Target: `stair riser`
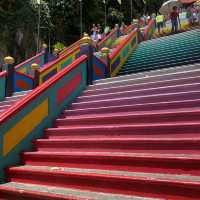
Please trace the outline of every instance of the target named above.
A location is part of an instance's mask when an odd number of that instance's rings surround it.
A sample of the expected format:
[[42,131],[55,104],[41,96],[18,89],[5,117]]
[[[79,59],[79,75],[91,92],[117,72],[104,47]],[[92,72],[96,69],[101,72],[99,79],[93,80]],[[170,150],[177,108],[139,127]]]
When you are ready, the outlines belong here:
[[73,116],[83,115],[92,114],[104,114],[109,113],[124,112],[143,111],[161,110],[170,109],[179,109],[184,107],[186,108],[199,107],[200,103],[200,100],[195,100],[197,101],[179,102],[172,102],[160,103],[150,104],[146,104],[130,105],[121,107],[121,106],[116,108],[108,107],[97,109],[99,108],[80,110],[65,110],[63,113],[62,117]]
[[166,173],[177,174],[175,173],[183,174],[200,175],[200,160],[190,159],[183,159],[185,158],[179,159],[165,158],[165,156],[161,157],[162,158],[148,157],[118,157],[114,156],[109,157],[99,156],[89,156],[85,155],[79,156],[60,156],[50,155],[46,156],[40,155],[34,156],[36,155],[23,155],[23,163],[28,165],[39,166],[44,166],[77,168],[101,169],[112,170],[121,170],[137,172],[158,173]]
[[[146,193],[147,196],[153,193],[163,197],[163,198],[167,195],[177,195],[187,197],[191,197],[195,198],[199,197],[200,189],[200,184],[195,185],[191,183],[186,184],[177,182],[168,181],[162,182],[163,181],[150,180],[142,178],[128,179],[130,178],[122,177],[103,176],[91,175],[71,174],[56,172],[48,172],[44,171],[42,172],[38,172],[22,170],[9,170],[9,174],[12,178],[11,177],[11,181],[20,182],[30,182],[36,184],[40,184],[63,187],[77,188],[81,187],[83,189],[105,192],[117,193],[134,195],[139,192],[143,194]],[[145,186],[148,184],[148,187]]]
[[[196,60],[192,61],[194,62],[175,63],[171,63],[167,64],[167,63],[159,65],[155,64],[150,65],[146,66],[148,65],[143,65],[139,64],[136,66],[132,68],[127,68],[127,70],[121,70],[119,73],[120,76],[124,75],[128,75],[132,73],[147,73],[149,71],[155,71],[159,70],[166,69],[174,67],[179,67],[183,65],[187,65],[197,63],[195,62],[200,62],[200,59]],[[138,66],[140,67],[137,67]]]
[[192,121],[190,120],[196,121],[200,120],[200,112],[192,113],[182,113],[176,114],[178,113],[167,114],[147,115],[143,115],[116,117],[109,117],[109,118],[105,116],[104,118],[95,118],[95,117],[88,119],[79,119],[77,118],[76,120],[70,119],[64,119],[56,120],[55,125],[55,127],[60,127],[65,126],[65,127],[73,125],[94,125],[113,124],[128,124],[147,123],[156,123],[169,122]]
[[89,90],[99,89],[113,87],[124,86],[134,84],[140,84],[150,82],[162,81],[176,79],[192,77],[196,76],[200,76],[200,71],[189,71],[191,72],[177,73],[170,74],[164,75],[163,76],[161,71],[160,74],[162,75],[149,77],[143,78],[133,79],[130,77],[124,81],[114,81],[111,79],[110,81],[108,78],[108,82],[107,82],[103,84],[98,84],[91,86],[88,87]]
[[129,104],[137,104],[154,103],[165,102],[167,98],[168,101],[173,101],[190,100],[199,98],[200,94],[200,92],[189,92],[191,93],[186,93],[168,94],[160,94],[153,96],[141,96],[129,98],[121,98],[123,97],[116,99],[107,99],[104,101],[93,101],[95,102],[90,101],[82,103],[73,103],[71,108],[74,109],[96,108],[100,107],[117,106],[121,106]]
[[35,142],[37,151],[48,152],[65,152],[78,151],[89,152],[93,151],[98,152],[133,152],[131,153],[139,152],[148,153],[157,151],[160,152],[166,152],[170,153],[175,152],[175,154],[177,149],[181,153],[200,153],[200,142],[198,141],[191,142],[189,141],[181,142],[177,142],[172,140],[172,141],[167,142],[163,141],[151,142],[146,141],[146,142],[129,141],[123,142],[123,141],[97,142],[93,141],[77,142],[47,142]]
[[125,91],[134,90],[141,90],[151,88],[165,87],[170,86],[186,84],[191,84],[200,83],[200,77],[191,77],[193,78],[183,79],[177,79],[170,81],[171,80],[159,82],[152,82],[144,84],[132,85],[130,85],[122,87],[107,88],[100,90],[93,90],[85,91],[81,97],[78,99],[81,99],[85,97],[83,96],[95,95],[108,94],[106,93],[112,92],[112,93]]
[[93,137],[101,135],[102,137],[105,136],[133,136],[139,134],[151,135],[162,134],[178,134],[185,133],[183,134],[196,133],[200,133],[200,123],[199,125],[195,125],[169,126],[164,126],[160,127],[160,126],[149,127],[145,127],[141,126],[141,127],[116,128],[112,128],[108,129],[104,128],[98,129],[99,128],[85,129],[81,129],[81,128],[65,130],[63,129],[48,130],[48,128],[45,132],[46,136],[49,138],[69,138],[77,136],[93,136]]
[[116,93],[112,92],[112,94],[108,94],[92,96],[84,96],[77,98],[76,102],[78,103],[90,101],[95,101],[108,99],[121,98],[125,98],[151,95],[163,94],[181,92],[194,91],[199,90],[200,86],[200,84],[196,84],[197,85],[173,86],[175,87],[163,88],[159,88],[151,89],[151,88],[143,90],[139,90],[137,91],[133,90],[129,91],[123,90],[118,93]]

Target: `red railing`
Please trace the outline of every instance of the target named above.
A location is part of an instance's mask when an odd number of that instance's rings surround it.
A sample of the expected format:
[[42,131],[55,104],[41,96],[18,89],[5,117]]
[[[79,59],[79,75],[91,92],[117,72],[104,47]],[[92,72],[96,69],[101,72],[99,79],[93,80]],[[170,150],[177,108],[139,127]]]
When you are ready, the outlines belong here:
[[16,71],[18,69],[27,63],[33,60],[33,59],[37,59],[36,58],[43,55],[44,53],[45,52],[40,52],[42,53],[39,53],[33,57],[32,57],[21,63],[15,66]]
[[137,34],[138,29],[136,27],[133,32],[125,39],[124,38],[124,42],[123,40],[122,43],[118,45],[116,49],[109,55],[109,57],[111,60],[116,56],[117,56],[120,51],[121,51],[124,46],[126,46],[126,44],[128,44],[131,39],[132,39],[133,35]]

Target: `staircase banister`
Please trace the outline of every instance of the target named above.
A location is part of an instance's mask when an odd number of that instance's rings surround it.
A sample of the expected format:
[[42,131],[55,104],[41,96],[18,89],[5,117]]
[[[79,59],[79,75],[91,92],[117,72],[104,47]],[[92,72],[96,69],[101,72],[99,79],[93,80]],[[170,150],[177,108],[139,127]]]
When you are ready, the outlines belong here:
[[20,111],[28,104],[44,92],[55,83],[62,78],[68,73],[70,72],[78,66],[78,65],[87,60],[87,56],[84,55],[77,59],[71,64],[66,68],[61,71],[56,75],[38,87],[34,90],[18,103],[9,108],[7,112],[0,115],[0,125],[1,125],[6,121],[10,119],[13,115]]
[[109,53],[109,58],[112,60],[116,55],[117,57],[117,55],[120,51],[131,39],[133,35],[137,34],[138,29],[136,27],[128,37],[127,35],[127,38],[120,44],[118,46],[110,55]]
[[16,70],[23,66],[25,64],[35,59],[40,56],[44,55],[44,52],[40,52],[42,53],[39,53],[36,55],[32,57],[17,65],[15,67]]
[[62,55],[57,59],[56,60],[46,64],[44,67],[39,69],[39,72],[42,73],[48,70],[54,65],[55,65],[61,61],[62,60],[68,57],[75,52],[81,47],[77,46],[76,48],[77,49],[71,50],[67,53],[68,54]]
[[115,29],[113,29],[108,35],[99,42],[98,42],[97,46],[98,44],[98,48],[99,47],[106,41],[114,34],[118,31]]

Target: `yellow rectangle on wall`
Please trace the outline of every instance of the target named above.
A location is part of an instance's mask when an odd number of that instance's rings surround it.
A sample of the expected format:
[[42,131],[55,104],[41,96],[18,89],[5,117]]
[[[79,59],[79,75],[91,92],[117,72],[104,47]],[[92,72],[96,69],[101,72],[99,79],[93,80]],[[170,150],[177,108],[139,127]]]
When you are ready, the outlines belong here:
[[3,155],[5,156],[17,145],[28,135],[29,135],[32,130],[38,126],[42,121],[44,119],[48,116],[48,99],[47,99],[44,101],[35,108],[29,113],[19,122],[12,128],[3,136]]

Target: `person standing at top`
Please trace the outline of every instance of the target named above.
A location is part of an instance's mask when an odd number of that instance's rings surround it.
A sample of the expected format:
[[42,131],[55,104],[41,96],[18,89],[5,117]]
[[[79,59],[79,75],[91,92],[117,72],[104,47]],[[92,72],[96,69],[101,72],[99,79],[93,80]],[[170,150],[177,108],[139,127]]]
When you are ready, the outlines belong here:
[[175,7],[174,5],[173,10],[170,14],[170,17],[172,25],[172,31],[170,32],[175,33],[179,32],[178,31],[178,24],[179,24],[181,28],[180,17],[179,19],[179,14],[178,10],[176,6]]
[[97,32],[97,28],[95,24],[93,24],[91,31],[91,37],[95,42],[98,38],[97,34],[98,34]]
[[161,34],[163,28],[164,22],[164,15],[162,15],[159,13],[160,14],[156,16],[156,22],[158,30],[158,33]]

